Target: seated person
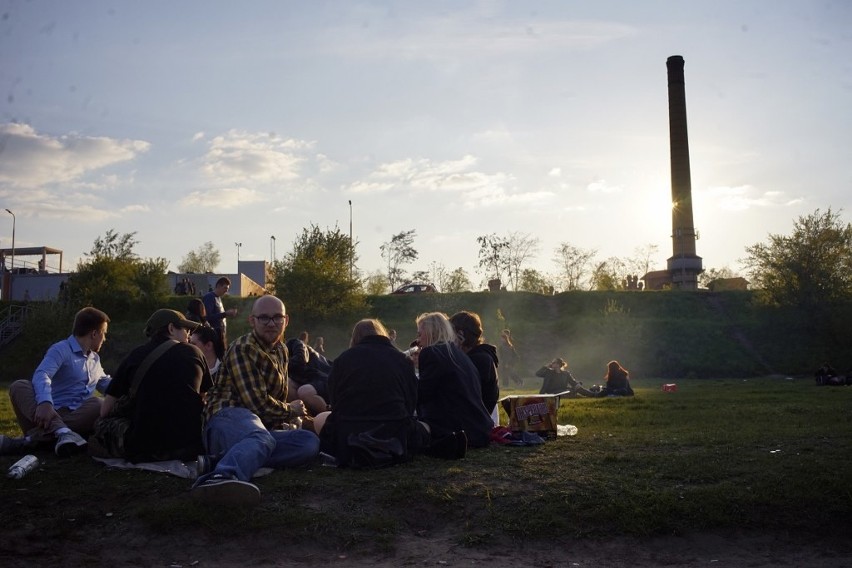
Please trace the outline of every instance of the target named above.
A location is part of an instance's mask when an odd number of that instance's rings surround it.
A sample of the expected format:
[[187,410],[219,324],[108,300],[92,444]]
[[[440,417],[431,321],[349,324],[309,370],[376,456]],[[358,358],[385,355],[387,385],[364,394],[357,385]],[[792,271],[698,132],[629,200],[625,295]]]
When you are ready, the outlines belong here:
[[207,320],[206,308],[203,302],[200,298],[192,298],[187,305],[187,309],[184,315],[188,319],[203,325],[208,325]]
[[[431,445],[424,452],[440,457],[451,458],[464,457],[464,447],[485,447],[489,444],[491,431],[494,425],[489,409],[484,407],[479,374],[471,359],[466,356],[457,343],[457,335],[446,315],[438,312],[423,314],[416,319],[418,334],[417,341],[421,348],[418,355],[419,375],[417,416],[429,429],[432,439]],[[462,438],[466,438],[466,444],[462,445]]]
[[[612,396],[633,396],[634,394],[629,381],[629,372],[620,365],[617,361],[613,360],[608,363],[607,368],[607,373],[605,376],[606,383],[604,387],[600,388],[593,396],[601,397]],[[593,386],[592,392],[595,391]]]
[[199,348],[203,354],[207,362],[210,373],[214,381],[225,351],[223,342],[220,334],[211,327],[206,325],[202,325],[195,329],[190,335],[189,342]]
[[[134,401],[129,411],[129,424],[124,432],[98,425],[98,440],[110,454],[135,462],[180,459],[194,459],[203,452],[202,438],[203,396],[213,384],[206,360],[200,350],[188,343],[189,333],[200,325],[186,319],[179,311],[159,308],[147,321],[145,333],[151,340],[132,351],[120,364],[113,380],[107,390],[101,414],[107,424],[117,399],[129,394]],[[123,433],[123,439],[114,439]]]
[[290,339],[286,343],[289,354],[288,364],[289,376],[288,390],[292,400],[302,400],[313,415],[326,411],[328,407],[328,378],[332,365],[330,361],[301,339]]
[[844,385],[847,381],[842,377],[840,377],[832,366],[827,362],[815,372],[816,385]]
[[582,383],[578,382],[567,368],[567,362],[561,358],[556,358],[550,364],[539,369],[535,374],[544,379],[539,394],[559,394],[567,391],[570,396],[582,395],[583,396],[596,396],[594,393],[582,387]]
[[480,316],[474,312],[460,311],[450,317],[450,322],[455,329],[460,347],[470,358],[479,373],[482,396],[485,408],[491,411],[492,420],[495,425],[499,425],[499,416],[496,404],[499,397],[498,364],[497,350],[495,346],[485,343],[483,336],[483,329]]
[[366,432],[378,440],[396,440],[394,463],[401,463],[409,460],[428,439],[427,433],[414,417],[418,386],[412,362],[392,344],[386,329],[377,319],[363,319],[354,326],[349,348],[335,359],[328,382],[328,389],[332,411],[317,415],[314,425],[320,437],[322,451],[335,457],[339,466],[349,465],[353,455],[349,442],[350,436]]
[[112,378],[103,371],[98,353],[105,340],[110,319],[103,311],[87,306],[75,314],[71,336],[51,346],[30,380],[17,380],[9,386],[9,396],[18,422],[24,434],[22,438],[4,438],[0,448],[5,453],[19,453],[34,443],[55,443],[55,453],[62,458],[84,450],[87,444],[86,438],[93,431],[95,422],[100,415],[103,399],[94,395],[95,389],[103,393]]

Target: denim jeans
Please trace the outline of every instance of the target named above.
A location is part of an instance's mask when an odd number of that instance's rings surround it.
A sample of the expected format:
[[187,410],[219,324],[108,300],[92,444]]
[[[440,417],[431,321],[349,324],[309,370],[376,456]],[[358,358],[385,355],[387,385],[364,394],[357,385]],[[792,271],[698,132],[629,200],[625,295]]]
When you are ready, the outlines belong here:
[[226,407],[217,412],[209,421],[206,427],[205,438],[208,454],[222,456],[215,468],[210,474],[200,477],[195,484],[200,483],[213,474],[222,474],[233,476],[242,481],[249,481],[257,470],[263,467],[279,469],[306,465],[314,459],[319,451],[319,438],[308,430],[267,430],[258,416],[247,409],[238,407]]

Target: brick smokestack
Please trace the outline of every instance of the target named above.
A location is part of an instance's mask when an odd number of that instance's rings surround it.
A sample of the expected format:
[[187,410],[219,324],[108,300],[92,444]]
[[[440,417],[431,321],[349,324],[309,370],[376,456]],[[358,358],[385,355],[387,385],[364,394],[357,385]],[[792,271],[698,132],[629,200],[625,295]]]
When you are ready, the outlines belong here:
[[697,289],[697,277],[703,270],[701,258],[696,255],[696,245],[697,233],[694,226],[693,215],[686,107],[684,72],[684,60],[682,56],[677,55],[667,58],[670,140],[672,211],[672,256],[667,262],[673,288],[692,290]]

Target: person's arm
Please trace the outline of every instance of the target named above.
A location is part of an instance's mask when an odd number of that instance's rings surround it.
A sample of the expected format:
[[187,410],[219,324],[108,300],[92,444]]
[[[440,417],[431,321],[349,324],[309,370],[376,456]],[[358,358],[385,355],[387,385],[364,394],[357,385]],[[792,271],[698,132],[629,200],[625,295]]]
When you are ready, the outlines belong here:
[[108,416],[111,412],[117,400],[117,398],[111,395],[105,395],[104,399],[101,406],[100,416],[104,417]]
[[67,346],[67,342],[60,342],[51,346],[32,377],[32,383],[35,396],[36,408],[34,416],[34,422],[38,427],[47,428],[58,414],[54,408],[52,394],[52,380],[62,365],[65,359],[65,350],[70,355],[70,347]]

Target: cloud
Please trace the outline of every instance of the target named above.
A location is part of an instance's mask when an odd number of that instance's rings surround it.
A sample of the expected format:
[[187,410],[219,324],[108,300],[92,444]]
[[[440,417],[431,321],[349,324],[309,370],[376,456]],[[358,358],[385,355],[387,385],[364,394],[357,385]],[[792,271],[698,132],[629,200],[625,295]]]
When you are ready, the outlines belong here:
[[696,191],[698,195],[710,201],[722,210],[735,211],[742,211],[754,208],[779,207],[787,207],[803,203],[804,198],[788,198],[783,192],[775,191],[769,191],[761,192],[748,184],[740,186],[718,186]]
[[183,206],[200,206],[226,209],[230,209],[263,201],[266,198],[258,191],[244,187],[236,188],[224,188],[202,191],[194,191],[180,201]]
[[19,188],[33,188],[53,184],[66,184],[77,180],[89,173],[119,163],[129,161],[148,151],[151,145],[146,141],[84,136],[73,133],[57,137],[38,133],[33,127],[23,124],[7,123],[0,125],[0,182]]
[[551,177],[557,177],[555,178],[561,177],[562,173],[562,169],[559,167],[554,167],[548,172],[548,176]]
[[587,190],[593,193],[603,193],[607,194],[612,193],[620,193],[624,189],[620,186],[611,186],[607,184],[606,180],[602,179],[594,182],[589,183],[587,186]]

